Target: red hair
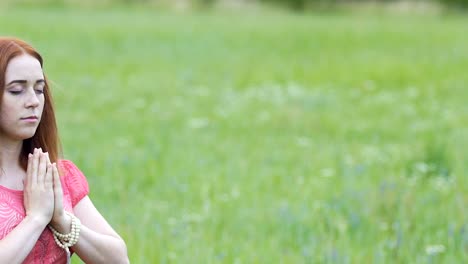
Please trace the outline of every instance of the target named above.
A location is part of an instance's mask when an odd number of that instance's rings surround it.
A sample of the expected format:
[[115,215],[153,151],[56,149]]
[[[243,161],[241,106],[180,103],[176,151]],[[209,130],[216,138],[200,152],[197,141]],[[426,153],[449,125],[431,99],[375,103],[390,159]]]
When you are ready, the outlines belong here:
[[[43,151],[49,153],[50,162],[57,162],[61,153],[61,149],[53,104],[52,96],[49,87],[47,78],[44,73],[45,86],[44,89],[44,95],[45,101],[41,120],[33,137],[23,140],[23,144],[19,159],[21,167],[26,170],[28,161],[28,154],[33,152],[34,148],[42,148]],[[40,62],[41,68],[43,68],[43,60],[41,56],[32,46],[25,42],[16,38],[10,37],[0,37],[0,105],[1,107],[5,86],[5,74],[9,61],[15,57],[25,54],[30,55],[35,58]]]

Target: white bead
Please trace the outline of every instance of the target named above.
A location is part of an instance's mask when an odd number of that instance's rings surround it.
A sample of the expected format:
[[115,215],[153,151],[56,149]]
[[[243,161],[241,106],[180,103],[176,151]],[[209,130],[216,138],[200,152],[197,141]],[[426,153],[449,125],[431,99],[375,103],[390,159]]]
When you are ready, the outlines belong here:
[[73,215],[67,212],[66,213],[72,218],[71,221],[71,229],[70,233],[66,234],[62,234],[60,233],[51,226],[49,224],[49,229],[52,231],[54,238],[55,241],[58,246],[64,249],[68,252],[69,252],[68,248],[76,244],[78,240],[80,231],[81,223],[79,219]]

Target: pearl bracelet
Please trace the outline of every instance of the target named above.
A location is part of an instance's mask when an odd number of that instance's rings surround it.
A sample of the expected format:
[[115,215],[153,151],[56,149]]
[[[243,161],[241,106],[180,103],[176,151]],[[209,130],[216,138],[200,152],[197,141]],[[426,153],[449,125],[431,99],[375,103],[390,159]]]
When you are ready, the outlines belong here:
[[70,233],[66,234],[63,234],[59,232],[50,225],[48,226],[51,231],[52,231],[54,238],[55,241],[58,246],[64,249],[68,252],[68,248],[71,247],[77,243],[78,241],[79,236],[81,227],[81,223],[79,219],[75,216],[70,213],[65,211],[67,215],[71,216],[71,229]]

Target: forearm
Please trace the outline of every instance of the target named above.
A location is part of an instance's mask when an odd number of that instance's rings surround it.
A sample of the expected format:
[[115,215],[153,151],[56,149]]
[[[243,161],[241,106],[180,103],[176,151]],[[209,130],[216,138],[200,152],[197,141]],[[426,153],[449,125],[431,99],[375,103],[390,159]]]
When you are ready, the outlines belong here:
[[22,263],[31,251],[35,245],[38,239],[46,227],[46,223],[44,223],[39,219],[27,216],[26,216],[21,223],[17,226],[6,236],[0,241],[0,258],[3,263]]
[[129,263],[126,246],[122,239],[112,236],[98,233],[82,225],[78,242],[72,248],[83,261],[88,264],[103,263]]

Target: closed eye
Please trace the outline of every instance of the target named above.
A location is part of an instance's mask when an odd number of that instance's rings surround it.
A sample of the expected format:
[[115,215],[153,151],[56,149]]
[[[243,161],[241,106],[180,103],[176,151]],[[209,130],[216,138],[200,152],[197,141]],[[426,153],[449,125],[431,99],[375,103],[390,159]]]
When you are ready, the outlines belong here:
[[11,91],[10,89],[9,93],[14,95],[18,95],[23,91],[13,91],[15,90]]
[[38,81],[35,86],[35,89],[36,93],[41,94],[45,93],[44,92],[45,85],[43,79],[42,81]]

